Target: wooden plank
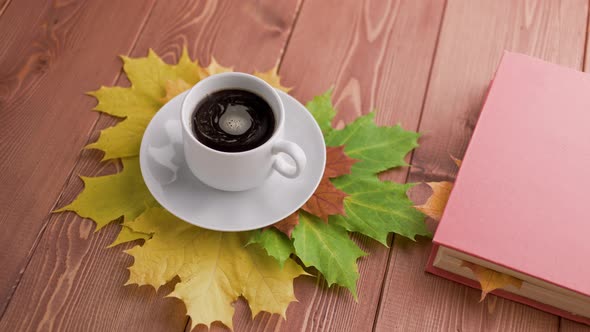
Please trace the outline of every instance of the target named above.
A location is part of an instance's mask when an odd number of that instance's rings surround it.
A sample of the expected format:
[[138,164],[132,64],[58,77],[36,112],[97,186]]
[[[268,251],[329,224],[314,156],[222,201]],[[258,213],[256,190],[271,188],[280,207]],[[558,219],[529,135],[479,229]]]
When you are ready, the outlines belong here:
[[[93,223],[70,214],[52,215],[18,287],[0,324],[0,330],[57,330],[108,331],[131,330],[146,331],[183,330],[186,324],[185,307],[179,300],[162,297],[173,288],[169,285],[157,293],[150,287],[123,286],[128,276],[127,266],[132,265],[132,258],[121,251],[128,246],[109,249],[103,248],[114,239],[118,226],[113,224],[97,233],[93,233]],[[192,56],[197,57],[206,64],[212,54],[224,65],[235,65],[237,69],[252,71],[256,69],[267,70],[277,63],[292,27],[299,5],[297,0],[280,2],[254,0],[237,4],[231,1],[189,1],[157,2],[131,55],[144,56],[150,47],[173,63],[184,45],[188,44]],[[71,201],[82,190],[82,183],[75,175],[95,176],[114,172],[119,166],[115,163],[100,164],[101,153],[94,151],[75,151],[68,151],[73,156],[78,156],[78,163],[57,204],[61,206]],[[92,90],[111,81],[94,77],[77,92],[87,105],[78,109],[81,115],[91,114],[92,99],[81,95],[82,91]],[[116,120],[102,115],[87,142],[96,139],[99,130],[113,124]],[[120,69],[120,63],[112,53],[116,66],[108,70],[112,76]],[[111,12],[112,8],[104,7],[96,13]],[[116,84],[126,84],[123,76]],[[102,70],[92,63],[91,70]],[[71,84],[77,84],[77,80],[71,78]],[[236,30],[237,21],[240,29]]]
[[575,322],[562,318],[561,319],[559,330],[561,332],[589,332],[590,330],[590,326]]
[[12,0],[0,0],[0,16],[2,16],[6,10],[8,6],[11,1]]
[[[485,93],[504,49],[530,54],[553,62],[580,69],[582,64],[586,26],[587,1],[482,1],[454,0],[448,2],[420,126],[420,130],[424,135],[412,161],[410,182],[425,181],[454,180],[456,169],[448,153],[462,157],[477,120]],[[415,243],[396,237],[386,278],[376,329],[382,331],[549,331],[558,329],[559,318],[514,302],[491,296],[484,305],[478,304],[479,291],[424,273],[424,267],[431,248],[430,241],[423,240]],[[423,201],[427,193],[425,189],[417,194]]]
[[[287,86],[294,86],[292,94],[302,101],[306,101],[334,86],[334,102],[339,110],[336,123],[341,124],[377,108],[377,121],[381,124],[395,124],[399,122],[406,128],[414,130],[417,126],[443,9],[443,4],[438,1],[405,1],[377,2],[305,0],[291,40],[287,48],[280,72]],[[234,323],[236,331],[371,331],[373,324],[387,260],[388,248],[366,238],[354,237],[369,256],[360,260],[359,301],[355,302],[347,290],[337,288],[327,289],[325,281],[307,277],[296,279],[296,295],[299,301],[288,308],[286,322],[276,316],[262,315],[251,324],[248,315],[241,315]],[[404,182],[407,169],[403,172],[388,174],[387,178]]]
[[152,7],[154,1],[113,1],[106,12],[101,1],[74,1],[66,3],[28,0],[12,2],[0,20],[0,124],[0,149],[2,156],[0,163],[0,228],[0,259],[2,266],[0,277],[0,313],[4,309],[25,266],[33,246],[44,226],[44,220],[63,187],[76,161],[79,149],[83,146],[97,117],[96,113],[80,111],[91,108],[93,101],[82,93],[96,87],[96,79],[110,85],[116,79],[120,64],[114,55],[129,51]]

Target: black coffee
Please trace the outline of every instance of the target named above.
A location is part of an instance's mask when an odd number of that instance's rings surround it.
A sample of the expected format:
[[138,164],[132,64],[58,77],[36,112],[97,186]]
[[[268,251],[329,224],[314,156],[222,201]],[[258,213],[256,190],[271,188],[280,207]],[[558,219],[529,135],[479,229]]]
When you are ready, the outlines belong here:
[[233,89],[219,91],[206,96],[196,107],[192,117],[193,130],[196,137],[201,143],[215,150],[226,152],[239,152],[253,149],[265,143],[273,134],[275,126],[275,120],[273,112],[270,106],[263,98],[249,91]]

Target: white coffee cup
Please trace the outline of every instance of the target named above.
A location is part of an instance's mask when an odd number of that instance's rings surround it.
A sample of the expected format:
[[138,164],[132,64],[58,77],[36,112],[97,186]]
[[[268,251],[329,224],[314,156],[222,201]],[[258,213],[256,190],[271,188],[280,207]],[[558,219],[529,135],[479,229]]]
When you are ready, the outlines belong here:
[[[225,191],[241,191],[251,189],[260,185],[275,171],[287,178],[297,178],[306,166],[306,156],[304,152],[297,144],[283,139],[285,112],[283,104],[276,90],[264,81],[254,76],[243,73],[233,72],[213,75],[202,80],[192,87],[182,102],[181,117],[185,158],[190,169],[197,178],[208,186]],[[273,135],[263,144],[253,149],[241,152],[224,152],[213,149],[198,141],[193,131],[191,118],[199,102],[209,94],[227,89],[240,89],[254,93],[261,97],[270,105],[276,121]],[[286,160],[287,156],[294,162],[294,166]]]

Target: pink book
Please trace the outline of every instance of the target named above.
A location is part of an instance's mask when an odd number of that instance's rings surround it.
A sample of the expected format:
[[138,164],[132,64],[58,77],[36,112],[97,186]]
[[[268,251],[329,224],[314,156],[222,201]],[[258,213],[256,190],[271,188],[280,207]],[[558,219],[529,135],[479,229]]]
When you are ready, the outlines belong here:
[[577,321],[590,325],[590,75],[523,55],[506,52],[498,68],[442,218],[435,235],[433,251],[426,271],[475,287],[479,286],[471,270],[460,265],[467,261],[523,280],[521,288],[510,286],[492,293]]

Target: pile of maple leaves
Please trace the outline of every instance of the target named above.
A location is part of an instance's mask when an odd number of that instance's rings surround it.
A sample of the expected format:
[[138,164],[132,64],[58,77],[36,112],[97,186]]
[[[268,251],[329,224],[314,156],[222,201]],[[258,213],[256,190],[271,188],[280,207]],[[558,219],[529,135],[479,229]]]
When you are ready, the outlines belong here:
[[[86,187],[73,202],[57,211],[73,211],[96,222],[98,229],[123,216],[121,232],[111,246],[140,239],[146,240],[143,245],[137,245],[126,251],[135,258],[127,284],[150,285],[157,288],[178,276],[180,280],[170,295],[183,300],[194,325],[219,321],[232,328],[233,302],[240,296],[246,298],[254,316],[261,311],[284,315],[290,302],[294,301],[293,278],[308,274],[293,258],[297,256],[305,267],[313,267],[324,276],[329,285],[335,284],[348,288],[355,297],[358,277],[357,259],[365,254],[350,237],[351,232],[361,233],[387,246],[387,235],[392,232],[413,239],[417,235],[431,236],[424,222],[424,215],[415,209],[405,193],[412,185],[379,180],[377,174],[383,171],[405,165],[404,156],[417,146],[418,133],[403,130],[400,126],[384,127],[375,125],[373,113],[360,117],[341,130],[331,127],[336,112],[331,102],[331,91],[316,97],[306,106],[320,126],[327,146],[327,164],[323,179],[313,197],[298,211],[284,220],[264,230],[236,233],[210,231],[183,222],[158,205],[143,182],[139,167],[138,155],[143,132],[153,116],[165,103],[203,78],[221,72],[233,70],[221,66],[213,59],[206,69],[190,59],[185,49],[176,65],[165,64],[152,50],[143,59],[123,57],[124,69],[132,87],[103,87],[89,94],[99,99],[95,110],[124,119],[115,126],[102,131],[98,140],[86,147],[105,151],[104,160],[121,159],[124,170],[115,174],[98,177],[81,177]],[[290,90],[282,86],[274,67],[266,73],[253,73],[283,91]]]

